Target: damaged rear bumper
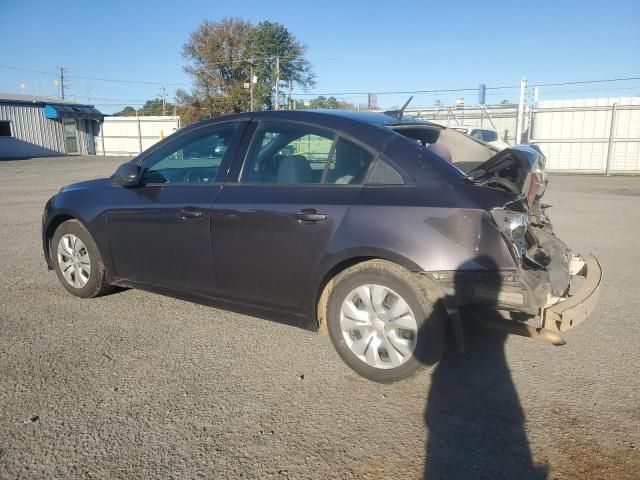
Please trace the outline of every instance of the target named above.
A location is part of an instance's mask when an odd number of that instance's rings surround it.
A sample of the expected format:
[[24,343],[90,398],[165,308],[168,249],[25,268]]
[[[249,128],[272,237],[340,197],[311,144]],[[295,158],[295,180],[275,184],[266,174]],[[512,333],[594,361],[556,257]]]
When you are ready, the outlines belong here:
[[573,281],[575,277],[584,277],[584,280],[575,292],[570,292],[569,296],[554,300],[541,309],[540,317],[541,327],[555,332],[562,333],[578,325],[590,315],[598,302],[603,275],[601,266],[596,257],[589,255],[584,258],[575,255],[571,261],[570,271]]
[[[577,326],[590,315],[598,302],[603,275],[601,266],[595,256],[589,255],[583,258],[561,250],[553,256],[558,259],[553,268],[542,270],[518,270],[495,272],[427,272],[436,280],[446,307],[450,314],[462,307],[471,305],[488,306],[503,313],[505,321],[490,321],[481,314],[473,316],[487,327],[502,330],[510,333],[547,341],[555,345],[561,345],[565,343],[560,334]],[[554,285],[553,275],[564,279]],[[554,295],[561,285],[561,296]]]

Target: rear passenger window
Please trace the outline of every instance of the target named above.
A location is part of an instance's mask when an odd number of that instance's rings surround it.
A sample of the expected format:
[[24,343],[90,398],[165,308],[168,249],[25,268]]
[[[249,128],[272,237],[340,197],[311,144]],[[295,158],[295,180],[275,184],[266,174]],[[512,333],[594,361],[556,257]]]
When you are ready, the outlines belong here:
[[335,184],[361,184],[373,159],[373,154],[367,150],[341,137],[337,142],[335,148],[326,176],[326,183]]
[[311,126],[284,122],[263,122],[255,134],[245,162],[240,181],[244,183],[303,184],[323,184],[346,185],[362,183],[374,158],[371,152],[341,137],[336,141],[336,133]]
[[386,162],[380,158],[376,162],[367,180],[367,184],[372,185],[401,185],[405,183],[401,174]]
[[264,123],[256,132],[245,165],[241,178],[241,182],[250,183],[309,184],[317,184],[322,183],[327,164],[333,149],[334,139],[334,133],[304,125],[279,123]]

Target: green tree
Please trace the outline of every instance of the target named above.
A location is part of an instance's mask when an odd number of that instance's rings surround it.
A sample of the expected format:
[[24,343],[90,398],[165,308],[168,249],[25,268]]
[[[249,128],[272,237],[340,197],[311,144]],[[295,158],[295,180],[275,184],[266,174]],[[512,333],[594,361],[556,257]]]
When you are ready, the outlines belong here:
[[[315,85],[315,77],[311,64],[306,58],[306,46],[299,42],[293,34],[283,25],[276,22],[262,21],[254,28],[251,38],[251,47],[254,57],[255,73],[258,78],[255,95],[259,103],[265,108],[270,109],[274,107],[276,101],[275,94],[275,88],[279,70],[279,80],[285,85],[298,86],[305,90]],[[287,93],[285,88],[279,96],[281,104],[285,102]]]
[[161,98],[156,98],[151,100],[146,101],[143,107],[138,111],[139,115],[158,116],[163,115],[163,111],[165,115],[172,115],[174,108],[174,104],[167,101],[163,110],[163,102]]
[[[157,98],[146,101],[145,103],[141,108],[137,110],[137,114],[141,116],[163,116],[163,108],[162,99]],[[116,116],[136,116],[136,109],[130,106],[126,106],[123,110],[114,114]],[[172,115],[174,110],[174,104],[167,101],[164,110],[167,115]]]
[[134,116],[136,115],[136,111],[133,107],[129,106],[125,106],[124,109],[114,114],[116,116]]
[[319,96],[313,99],[305,101],[304,108],[321,109],[344,109],[351,110],[358,109],[356,105],[347,101],[339,100],[332,96],[327,97],[323,96]]
[[[192,78],[194,86],[190,92],[180,90],[176,92],[176,105],[185,124],[210,116],[250,110],[250,92],[248,88],[252,67],[258,82],[254,85],[254,110],[274,108],[278,62],[281,82],[306,89],[314,84],[314,75],[310,64],[305,57],[306,49],[282,24],[271,22],[260,22],[257,26],[238,18],[225,18],[218,22],[205,21],[193,32],[183,48],[183,56],[189,62],[184,69]],[[281,103],[285,103],[286,89],[280,97]]]
[[[249,110],[249,92],[244,87],[244,83],[248,81],[248,64],[252,55],[251,42],[252,24],[239,18],[224,18],[219,22],[205,21],[193,32],[183,48],[183,56],[190,63],[183,69],[192,77],[194,85],[191,94],[181,90],[176,95],[181,110],[190,110],[196,119],[208,116]],[[189,103],[198,103],[198,108],[194,110]]]

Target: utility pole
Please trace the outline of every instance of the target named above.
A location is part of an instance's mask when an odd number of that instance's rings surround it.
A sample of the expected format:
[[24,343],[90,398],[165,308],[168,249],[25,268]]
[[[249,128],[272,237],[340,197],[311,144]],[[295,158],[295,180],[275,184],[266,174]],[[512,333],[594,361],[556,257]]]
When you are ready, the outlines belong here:
[[517,114],[517,119],[516,130],[515,143],[518,144],[522,142],[522,136],[524,128],[524,118],[525,96],[526,89],[527,83],[526,77],[522,77],[520,85],[520,91],[518,107]]
[[64,101],[65,95],[65,91],[64,76],[67,70],[65,67],[61,66],[58,67],[59,71],[60,92],[60,96]]
[[250,110],[254,112],[254,76],[253,63],[250,63]]
[[275,110],[279,110],[279,94],[280,72],[280,67],[279,56],[276,56],[276,75],[275,96]]
[[288,94],[287,107],[290,111],[291,108],[292,100],[292,82],[293,81],[289,80],[288,85]]
[[162,102],[162,115],[165,116],[166,116],[166,99],[167,95],[166,90],[164,86],[161,87],[160,95]]

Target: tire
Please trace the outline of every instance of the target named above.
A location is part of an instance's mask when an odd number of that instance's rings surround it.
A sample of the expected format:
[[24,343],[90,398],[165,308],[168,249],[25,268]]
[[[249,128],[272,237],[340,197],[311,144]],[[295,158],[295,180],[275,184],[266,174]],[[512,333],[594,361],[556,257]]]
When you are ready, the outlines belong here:
[[[435,287],[427,278],[413,273],[394,263],[382,260],[372,260],[355,265],[336,276],[328,299],[326,320],[330,338],[338,354],[349,367],[361,376],[378,383],[389,383],[399,381],[413,376],[423,367],[437,363],[444,352],[446,345],[446,316],[438,300],[439,296]],[[367,291],[370,298],[368,303],[361,298]],[[411,327],[415,322],[415,330]],[[404,304],[397,299],[404,300]],[[354,305],[358,311],[353,310]]]
[[[103,260],[95,243],[91,236],[84,226],[78,220],[68,220],[58,226],[51,240],[50,249],[53,265],[59,280],[63,286],[69,293],[82,298],[91,298],[100,296],[109,292],[112,288],[106,281],[106,271]],[[77,252],[73,247],[73,243],[78,247]],[[75,237],[80,243],[73,242]]]

